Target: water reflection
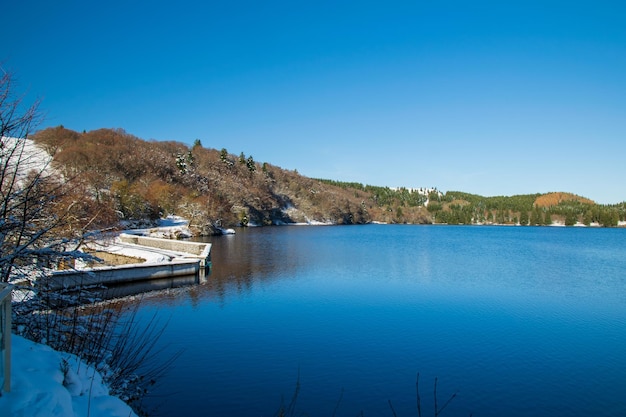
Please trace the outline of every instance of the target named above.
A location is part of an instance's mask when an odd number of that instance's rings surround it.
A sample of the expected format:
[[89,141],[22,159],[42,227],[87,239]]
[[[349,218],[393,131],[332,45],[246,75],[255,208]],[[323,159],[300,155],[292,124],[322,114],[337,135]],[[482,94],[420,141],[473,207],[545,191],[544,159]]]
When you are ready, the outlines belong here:
[[104,300],[126,297],[141,294],[185,287],[194,286],[206,281],[209,278],[203,274],[199,275],[178,276],[169,278],[162,278],[142,280],[115,285],[109,285],[101,289],[94,290],[96,296]]
[[[346,389],[339,415],[356,415],[361,409],[368,415],[390,415],[387,400],[392,399],[399,415],[415,415],[415,373],[420,370],[426,383],[440,376],[442,394],[460,389],[463,397],[455,401],[445,415],[520,416],[540,414],[539,409],[567,415],[624,415],[626,405],[620,398],[626,388],[626,336],[623,332],[626,316],[625,274],[626,256],[625,231],[536,229],[532,228],[365,226],[361,227],[240,229],[235,236],[211,237],[213,269],[206,282],[181,289],[167,290],[144,299],[151,314],[157,307],[172,315],[166,336],[169,349],[187,348],[167,384],[185,388],[171,407],[165,405],[161,414],[211,415],[269,415],[278,407],[281,395],[291,396],[300,369],[303,387],[298,409],[311,415],[331,415],[342,390]],[[622,413],[604,413],[607,406]],[[168,393],[167,387],[156,394]]]
[[311,252],[300,246],[306,243],[296,239],[290,240],[290,235],[301,233],[304,228],[296,227],[287,227],[275,228],[243,228],[238,230],[236,235],[216,236],[196,239],[200,241],[212,243],[212,262],[213,266],[210,277],[200,288],[193,289],[201,293],[209,292],[223,301],[229,293],[243,294],[251,291],[255,282],[266,282],[283,279],[296,274],[298,270],[314,262],[323,262],[320,258],[306,255]]

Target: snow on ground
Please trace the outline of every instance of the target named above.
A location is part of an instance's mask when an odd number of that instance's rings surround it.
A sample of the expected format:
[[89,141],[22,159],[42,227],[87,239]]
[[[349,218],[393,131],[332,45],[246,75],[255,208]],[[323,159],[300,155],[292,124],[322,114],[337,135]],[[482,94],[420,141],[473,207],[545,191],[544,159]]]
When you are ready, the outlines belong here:
[[[119,398],[109,395],[109,391],[101,376],[94,368],[87,365],[74,355],[56,351],[46,345],[38,344],[13,334],[11,338],[12,351],[11,368],[11,391],[0,396],[0,416],[29,417],[137,417],[131,408]],[[142,258],[151,263],[169,262],[172,258],[163,251],[134,245],[122,244],[112,242],[101,247],[107,251]],[[171,216],[161,220],[158,227],[132,232],[160,237],[169,237],[189,234],[188,222],[182,218]]]
[[[181,256],[180,253],[133,244],[121,242],[118,238],[107,241],[102,241],[88,244],[90,248],[96,250],[121,255],[143,259],[143,263],[155,264],[160,263],[167,263]],[[160,220],[158,226],[150,228],[140,229],[128,229],[123,232],[129,234],[153,237],[175,239],[181,237],[191,237],[191,234],[188,227],[188,221],[178,216],[169,216]],[[77,269],[89,268],[88,265],[77,261],[76,265]]]
[[52,175],[54,171],[51,166],[52,156],[50,156],[44,148],[39,146],[33,141],[29,139],[22,139],[6,137],[1,137],[0,142],[3,150],[2,153],[3,157],[8,157],[9,161],[9,166],[13,166],[16,170],[17,178],[21,181],[25,179],[31,171],[42,173],[43,176]]
[[101,376],[94,368],[87,365],[74,355],[58,352],[45,345],[38,344],[16,335],[12,335],[11,391],[0,396],[0,416],[31,417],[137,417],[128,405],[118,398],[109,395],[109,391]]
[[187,238],[193,236],[188,227],[189,221],[181,217],[171,215],[161,219],[156,227],[140,229],[134,229],[126,230],[125,233],[139,234],[145,236],[163,238],[171,238],[175,239],[180,238]]
[[[113,242],[98,244],[92,244],[89,246],[93,249],[114,254],[126,256],[143,259],[145,263],[153,264],[166,263],[170,262],[177,255],[173,253],[171,255],[167,253],[168,251],[127,243],[123,243],[117,240]],[[86,264],[82,264],[77,261],[76,264],[76,268],[78,269],[91,268]]]

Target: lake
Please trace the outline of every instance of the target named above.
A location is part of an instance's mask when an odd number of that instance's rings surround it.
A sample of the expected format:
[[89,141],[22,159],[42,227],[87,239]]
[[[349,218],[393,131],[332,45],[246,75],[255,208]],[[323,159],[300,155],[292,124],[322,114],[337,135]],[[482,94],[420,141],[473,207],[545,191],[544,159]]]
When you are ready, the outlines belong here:
[[364,226],[293,226],[238,229],[236,236],[211,237],[213,270],[202,284],[145,297],[138,318],[147,321],[154,316],[168,325],[157,346],[163,350],[154,360],[162,360],[183,349],[182,354],[144,403],[159,416],[274,416],[282,405],[289,415],[332,416],[417,416],[417,373],[422,416],[434,416],[434,383],[436,378],[439,409],[456,393],[440,416],[626,416],[626,229],[533,227],[368,225]]

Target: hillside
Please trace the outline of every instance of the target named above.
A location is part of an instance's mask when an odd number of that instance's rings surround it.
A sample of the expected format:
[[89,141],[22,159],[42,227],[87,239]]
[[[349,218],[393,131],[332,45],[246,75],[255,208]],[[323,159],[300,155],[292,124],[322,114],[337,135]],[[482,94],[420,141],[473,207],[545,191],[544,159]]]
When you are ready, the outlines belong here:
[[88,214],[98,214],[102,226],[119,220],[126,221],[153,220],[172,212],[190,218],[193,227],[204,233],[212,233],[217,226],[224,227],[244,224],[263,225],[311,221],[337,224],[369,223],[373,218],[369,211],[372,206],[367,193],[348,190],[301,176],[297,172],[285,170],[267,163],[255,162],[252,156],[230,154],[225,150],[208,149],[197,143],[191,148],[177,142],[145,141],[118,129],[103,129],[81,133],[59,127],[39,131],[31,138],[53,155],[55,167],[74,183],[73,190],[79,190],[89,205]]
[[545,194],[538,197],[535,201],[535,205],[539,207],[549,207],[556,206],[563,202],[578,202],[582,204],[593,205],[596,203],[589,199],[575,195],[575,194],[560,192],[553,192],[551,193]]
[[296,223],[357,224],[375,221],[389,223],[449,223],[548,224],[555,221],[615,226],[625,215],[624,204],[612,206],[598,206],[590,200],[567,193],[556,193],[506,197],[484,197],[462,192],[440,192],[435,189],[396,189],[322,179],[312,179],[264,162],[254,161],[254,156],[203,147],[199,140],[191,147],[178,142],[145,141],[118,129],[102,129],[80,133],[59,126],[37,132],[32,139],[52,155],[54,167],[72,182],[72,198],[80,202],[82,221],[95,228],[115,227],[127,222],[153,221],[164,215],[177,214],[188,218],[197,233],[211,234],[223,227]]

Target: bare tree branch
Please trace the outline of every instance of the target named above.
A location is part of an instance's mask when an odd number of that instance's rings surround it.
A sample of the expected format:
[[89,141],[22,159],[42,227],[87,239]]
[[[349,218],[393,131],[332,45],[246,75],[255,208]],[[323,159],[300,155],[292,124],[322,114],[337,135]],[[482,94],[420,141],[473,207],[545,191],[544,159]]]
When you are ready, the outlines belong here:
[[55,174],[50,165],[52,158],[46,151],[38,147],[27,138],[31,131],[40,121],[39,101],[30,106],[24,106],[24,96],[16,95],[14,91],[14,78],[0,67],[2,74],[0,78],[0,282],[7,282],[25,273],[28,269],[50,264],[65,257],[76,257],[70,249],[72,241],[81,239],[79,230],[76,236],[63,236],[60,232],[72,218],[73,204],[61,198],[69,192],[68,181],[59,174]]

